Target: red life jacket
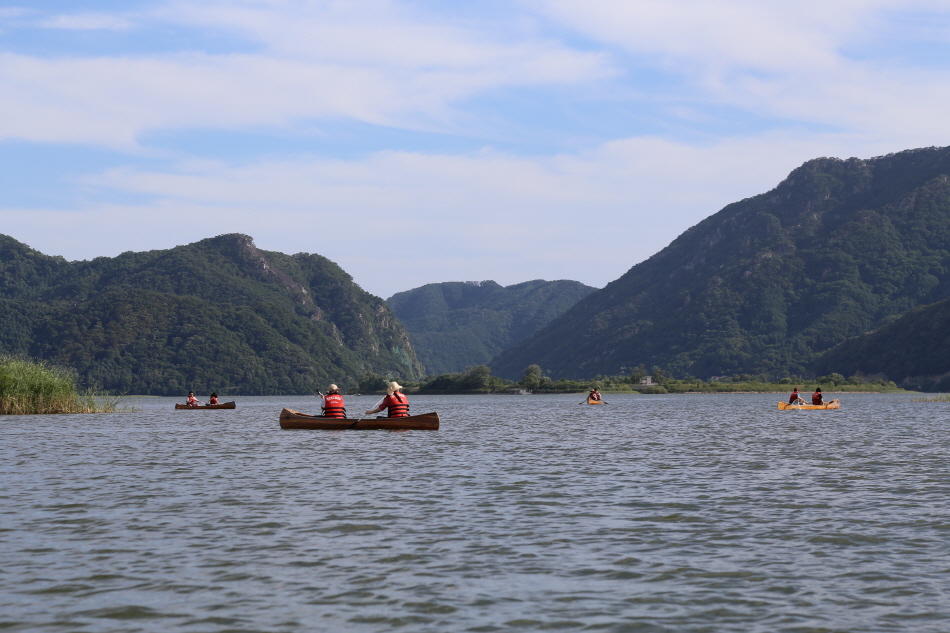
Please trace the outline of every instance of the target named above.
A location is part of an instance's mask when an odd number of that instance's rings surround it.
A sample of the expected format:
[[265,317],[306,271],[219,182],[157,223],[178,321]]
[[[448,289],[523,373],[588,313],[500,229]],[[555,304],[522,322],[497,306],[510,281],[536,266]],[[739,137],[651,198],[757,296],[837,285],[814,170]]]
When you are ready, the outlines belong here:
[[209,400],[209,404],[211,405],[215,405],[218,404],[218,398],[216,397],[211,397]]
[[402,417],[409,417],[409,407],[406,396],[397,392],[387,396],[384,405],[389,408],[387,416],[391,418]]
[[820,392],[814,392],[812,395],[812,404],[815,405],[819,405],[823,404],[822,395]]
[[800,394],[799,392],[795,392],[793,393],[792,393],[789,399],[789,404],[796,404],[799,398],[800,398]]
[[329,418],[346,418],[346,413],[344,407],[344,399],[342,395],[338,394],[330,394],[325,397],[325,402],[323,410],[324,417]]

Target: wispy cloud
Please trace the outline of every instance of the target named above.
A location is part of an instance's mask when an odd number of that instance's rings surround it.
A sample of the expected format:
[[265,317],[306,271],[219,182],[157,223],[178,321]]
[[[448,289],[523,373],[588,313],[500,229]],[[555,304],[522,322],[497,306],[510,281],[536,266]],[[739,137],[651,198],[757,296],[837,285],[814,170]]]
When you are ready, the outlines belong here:
[[[529,37],[516,42],[497,41],[488,33],[472,33],[448,24],[412,24],[384,2],[352,3],[234,3],[173,4],[153,18],[182,26],[230,29],[263,46],[259,52],[212,54],[197,52],[138,55],[37,57],[10,53],[0,56],[0,83],[6,95],[0,107],[0,138],[91,143],[133,148],[137,137],[148,130],[202,127],[229,129],[261,126],[288,127],[301,120],[341,118],[409,129],[445,129],[453,125],[450,109],[460,101],[501,88],[559,84],[580,84],[616,73],[606,54],[571,49],[555,40]],[[61,28],[101,28],[129,23],[119,16],[52,16],[43,22]]]
[[81,13],[77,14],[67,14],[56,15],[40,20],[39,25],[44,28],[71,30],[124,30],[134,27],[134,22],[126,17],[104,13]]

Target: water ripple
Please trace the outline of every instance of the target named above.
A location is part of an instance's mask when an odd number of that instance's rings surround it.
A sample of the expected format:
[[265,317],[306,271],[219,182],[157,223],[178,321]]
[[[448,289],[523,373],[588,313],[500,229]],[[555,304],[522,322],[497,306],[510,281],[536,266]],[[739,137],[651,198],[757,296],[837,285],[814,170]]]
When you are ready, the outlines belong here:
[[776,412],[774,396],[616,396],[604,407],[577,406],[575,397],[414,397],[414,410],[439,410],[444,419],[440,432],[281,431],[276,424],[280,407],[313,410],[313,398],[242,398],[236,411],[174,412],[169,399],[143,399],[135,415],[7,416],[0,422],[0,629],[14,631],[437,631],[829,632],[944,631],[950,614],[947,511],[950,404],[910,402],[905,396],[847,395],[839,412]]

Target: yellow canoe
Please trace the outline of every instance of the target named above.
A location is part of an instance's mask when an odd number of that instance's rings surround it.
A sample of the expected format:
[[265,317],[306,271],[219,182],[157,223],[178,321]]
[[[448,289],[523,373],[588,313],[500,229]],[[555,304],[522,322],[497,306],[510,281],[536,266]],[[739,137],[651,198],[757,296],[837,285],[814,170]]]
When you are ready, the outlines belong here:
[[596,400],[589,398],[587,398],[587,404],[590,405],[599,405],[603,404],[603,400]]
[[800,405],[793,405],[783,401],[778,402],[778,410],[821,410],[840,409],[840,399],[836,399],[829,402],[819,405],[804,404]]

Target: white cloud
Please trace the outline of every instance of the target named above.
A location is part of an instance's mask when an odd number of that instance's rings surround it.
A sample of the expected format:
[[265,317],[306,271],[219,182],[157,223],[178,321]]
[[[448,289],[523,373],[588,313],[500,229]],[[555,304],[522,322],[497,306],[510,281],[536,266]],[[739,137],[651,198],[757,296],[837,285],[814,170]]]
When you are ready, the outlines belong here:
[[106,13],[81,13],[77,14],[61,14],[44,19],[39,22],[40,27],[53,29],[76,30],[125,30],[133,27],[134,23],[125,17]]
[[[261,47],[259,51],[213,54],[198,52],[130,55],[41,57],[10,53],[0,54],[0,89],[5,95],[0,107],[0,137],[49,142],[95,143],[132,150],[144,131],[198,128],[236,129],[292,127],[301,120],[339,118],[412,129],[445,129],[453,127],[451,109],[459,101],[503,87],[583,83],[613,73],[607,54],[573,50],[555,41],[530,36],[516,42],[496,41],[490,34],[469,32],[451,25],[411,23],[381,2],[335,3],[184,3],[172,5],[158,17],[173,25],[235,31]],[[44,24],[64,28],[117,28],[125,18],[96,15],[50,17]]]
[[934,11],[950,17],[948,4],[934,1],[860,0],[845,2],[806,0],[794,3],[742,0],[702,3],[685,0],[590,0],[581,4],[567,0],[538,0],[532,4],[553,18],[610,46],[635,56],[638,62],[673,72],[684,80],[687,87],[669,91],[668,97],[698,104],[731,106],[752,116],[779,119],[785,126],[796,123],[836,127],[854,134],[918,140],[928,135],[932,143],[950,143],[950,123],[943,114],[950,105],[950,70],[947,66],[920,68],[909,66],[906,60],[854,59],[845,51],[876,48],[872,38],[894,33],[886,27],[895,12]]

